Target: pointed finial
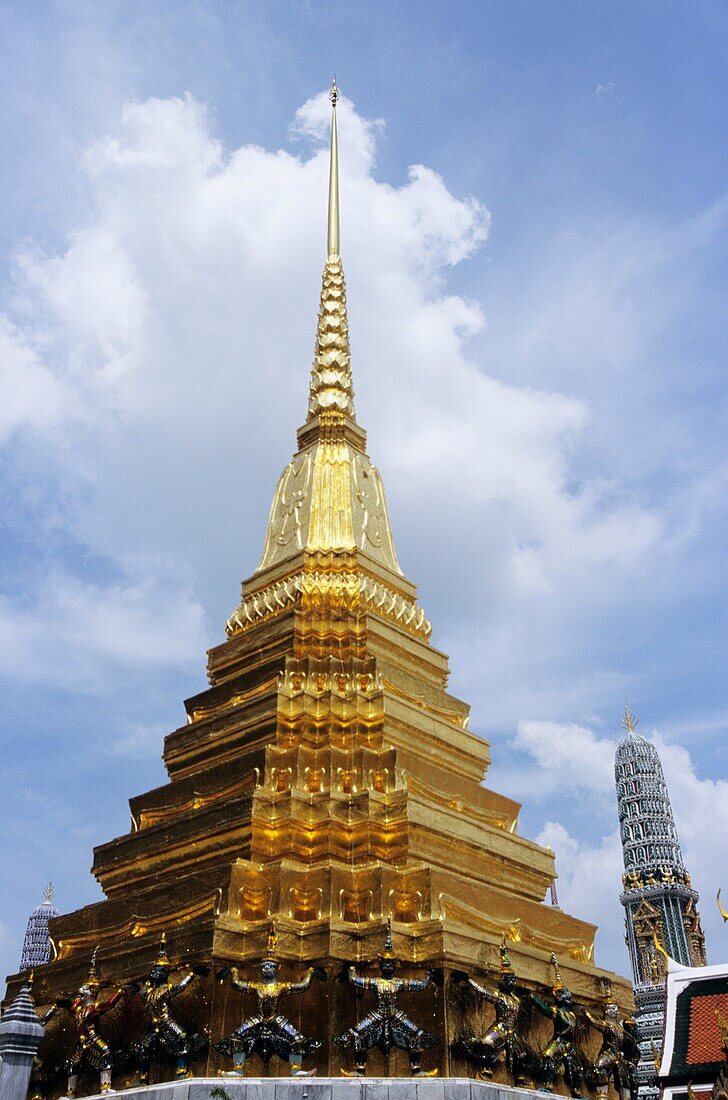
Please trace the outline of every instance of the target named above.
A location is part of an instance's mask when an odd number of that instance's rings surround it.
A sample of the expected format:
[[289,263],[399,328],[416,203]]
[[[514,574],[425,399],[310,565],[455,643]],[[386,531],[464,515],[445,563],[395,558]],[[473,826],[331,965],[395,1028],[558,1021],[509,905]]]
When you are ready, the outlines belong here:
[[500,962],[500,969],[502,973],[513,973],[513,969],[511,963],[507,943],[507,935],[503,933],[499,948]]
[[263,957],[263,961],[276,961],[276,956],[278,940],[277,934],[275,932],[275,928],[273,923],[271,923],[267,936],[267,949],[266,953]]
[[721,902],[721,889],[718,889],[716,901],[720,914],[725,922],[728,923],[728,911],[726,911]]
[[339,93],[334,76],[329,96],[332,106],[330,161],[328,213],[327,253],[330,257],[339,255],[339,192],[338,169],[338,146],[336,112],[336,107],[339,97]]
[[557,957],[555,953],[551,953],[550,962],[555,974],[555,981],[552,987],[555,992],[564,989],[564,985],[561,978],[560,968]]
[[45,890],[44,895],[44,901],[50,903],[54,896],[54,890],[52,882],[49,882]]
[[624,716],[621,722],[622,727],[626,730],[628,734],[633,734],[635,731],[639,721],[631,712],[628,704],[625,704],[625,709]]
[[396,958],[393,946],[391,923],[391,914],[387,919],[387,929],[384,947],[384,951],[379,954],[379,959],[392,959]]
[[160,938],[155,965],[169,967],[169,957],[167,951],[167,938],[166,931],[163,931]]
[[100,984],[98,977],[97,960],[99,945],[97,945],[94,950],[92,955],[86,984],[93,989],[98,989]]

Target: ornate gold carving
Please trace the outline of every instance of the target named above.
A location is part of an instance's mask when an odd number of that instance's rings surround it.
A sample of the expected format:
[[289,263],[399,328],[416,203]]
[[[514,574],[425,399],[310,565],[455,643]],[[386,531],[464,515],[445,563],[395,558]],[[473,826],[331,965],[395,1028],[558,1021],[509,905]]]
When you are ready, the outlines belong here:
[[257,888],[246,883],[239,890],[240,901],[237,915],[243,920],[254,921],[269,918],[271,914],[270,909],[272,897],[272,891],[270,887],[263,887]]
[[135,821],[136,829],[143,829],[174,818],[192,810],[199,810],[224,799],[253,790],[254,784],[254,775],[249,775],[233,783],[202,794],[195,791],[191,797],[181,803],[161,808],[151,808],[141,811]]
[[254,688],[245,692],[235,692],[227,699],[211,706],[194,708],[189,716],[189,722],[201,720],[216,716],[227,711],[244,705],[259,696],[266,694],[277,681],[277,677],[273,677],[259,684]]
[[354,890],[343,888],[339,891],[340,919],[348,923],[364,923],[372,919],[372,911],[373,891],[369,889]]
[[269,769],[270,777],[270,789],[278,793],[282,793],[290,790],[292,773],[292,768],[290,767],[272,767]]
[[323,890],[319,887],[310,887],[303,884],[294,884],[289,889],[289,907],[288,914],[289,918],[303,923],[321,919],[322,912]]
[[422,920],[422,892],[418,890],[398,890],[393,888],[389,892],[389,902],[392,919],[401,923],[408,923]]
[[[317,571],[309,573],[300,571],[245,598],[225,628],[229,638],[298,604],[305,608],[324,607],[351,610],[369,610],[402,626],[413,634],[428,640],[431,634],[431,626],[422,609],[415,603],[399,594],[387,585],[359,572],[334,574]],[[450,721],[457,721],[449,714]]]
[[151,933],[158,934],[171,925],[185,924],[211,911],[215,917],[219,912],[223,890],[219,889],[215,893],[173,911],[166,911],[158,916],[142,917],[135,915],[119,924],[107,926],[103,929],[95,929],[73,936],[63,937],[56,942],[57,957],[62,959],[81,951],[88,951],[92,944],[97,944],[101,935],[105,941],[131,936],[135,938],[144,936]]
[[355,419],[351,370],[348,322],[346,306],[346,289],[342,263],[338,255],[327,256],[323,274],[314,361],[312,370],[308,418],[333,410]]
[[342,438],[327,438],[322,436],[310,449],[295,457],[285,469],[279,480],[270,513],[265,546],[257,571],[264,570],[300,552],[313,553],[362,551],[400,576],[389,522],[383,485],[379,474],[366,455],[357,451]]

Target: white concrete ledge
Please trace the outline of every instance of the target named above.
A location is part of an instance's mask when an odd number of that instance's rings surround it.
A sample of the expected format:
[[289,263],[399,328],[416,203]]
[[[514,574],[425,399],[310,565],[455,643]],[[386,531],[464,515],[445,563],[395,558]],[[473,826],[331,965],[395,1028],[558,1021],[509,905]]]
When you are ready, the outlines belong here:
[[430,1079],[402,1078],[255,1078],[233,1079],[221,1078],[197,1078],[128,1089],[115,1093],[97,1094],[84,1100],[109,1100],[117,1095],[120,1100],[226,1100],[538,1100],[554,1100],[552,1094],[494,1083],[480,1082],[465,1078],[434,1078]]

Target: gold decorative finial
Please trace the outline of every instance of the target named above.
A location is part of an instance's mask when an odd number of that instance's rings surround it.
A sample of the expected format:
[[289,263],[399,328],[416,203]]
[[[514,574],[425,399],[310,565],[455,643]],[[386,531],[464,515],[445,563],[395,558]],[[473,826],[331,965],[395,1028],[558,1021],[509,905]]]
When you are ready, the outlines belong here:
[[328,215],[327,255],[324,269],[308,410],[308,420],[322,414],[342,414],[355,421],[351,370],[345,283],[340,255],[339,220],[339,184],[336,106],[339,98],[339,92],[334,79],[330,94],[332,106]]
[[657,1047],[654,1041],[651,1038],[650,1043],[652,1055],[653,1060],[657,1074],[660,1072],[661,1060],[660,1052]]
[[507,937],[506,933],[503,933],[499,948],[500,962],[500,969],[502,973],[513,973],[513,969],[511,963],[507,943]]
[[723,906],[721,902],[721,889],[719,889],[717,893],[717,897],[716,899],[718,908],[724,922],[728,923],[728,913]]
[[551,953],[550,960],[550,964],[554,971],[555,975],[555,981],[552,988],[555,992],[564,989],[564,985],[561,977],[560,968],[557,957],[555,953]]
[[653,930],[652,938],[655,949],[664,957],[666,971],[670,961],[670,957],[664,946],[661,942],[657,934],[657,930]]
[[329,96],[332,106],[330,161],[329,188],[327,253],[329,257],[338,256],[340,247],[339,234],[339,191],[338,168],[338,146],[336,112],[336,107],[339,97],[339,93],[334,76]]
[[52,882],[49,882],[45,890],[44,895],[44,901],[50,903],[54,896],[54,890]]
[[263,961],[277,961],[276,956],[278,941],[278,937],[275,931],[274,923],[271,923],[267,936],[267,948],[266,953],[263,957]]
[[622,727],[630,734],[634,733],[639,722],[639,721],[631,712],[628,704],[625,704],[625,709],[624,716],[621,722]]

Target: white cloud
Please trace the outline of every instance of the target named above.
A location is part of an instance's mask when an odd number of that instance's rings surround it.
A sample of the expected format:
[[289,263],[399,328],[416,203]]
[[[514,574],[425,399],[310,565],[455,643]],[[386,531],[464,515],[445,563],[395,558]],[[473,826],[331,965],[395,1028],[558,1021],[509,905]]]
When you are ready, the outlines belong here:
[[158,725],[148,725],[133,723],[125,730],[120,737],[108,744],[107,751],[112,757],[145,759],[159,757],[164,737],[169,732],[168,728]]
[[48,685],[54,684],[83,691],[99,691],[107,687],[110,668],[185,667],[198,662],[205,645],[202,610],[187,590],[180,590],[160,571],[155,574],[139,572],[108,585],[86,583],[64,573],[45,578],[43,600],[34,605],[4,597],[0,600],[0,672],[19,680],[40,679]]
[[537,838],[538,843],[551,847],[556,855],[558,900],[561,907],[570,914],[599,925],[596,942],[595,957],[598,964],[628,976],[629,963],[624,944],[623,910],[619,902],[623,867],[618,830],[611,832],[596,844],[577,839],[559,822],[547,821]]
[[513,747],[529,754],[535,761],[541,774],[553,781],[556,787],[564,788],[565,783],[593,792],[612,792],[614,781],[614,743],[606,739],[599,739],[588,727],[551,721],[523,720],[518,723],[516,735],[511,743]]
[[44,362],[38,348],[34,346],[31,336],[22,332],[5,317],[0,316],[0,443],[6,442],[15,432],[23,430],[36,433],[69,416],[73,410],[72,396]]

